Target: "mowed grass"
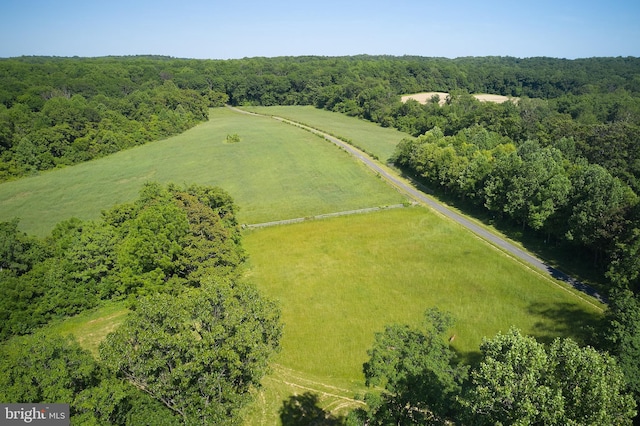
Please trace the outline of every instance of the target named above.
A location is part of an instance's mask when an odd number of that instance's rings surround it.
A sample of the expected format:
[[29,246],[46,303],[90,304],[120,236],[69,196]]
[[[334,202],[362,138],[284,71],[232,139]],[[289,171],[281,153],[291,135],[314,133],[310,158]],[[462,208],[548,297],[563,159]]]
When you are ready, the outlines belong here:
[[354,145],[376,156],[384,163],[392,156],[396,146],[402,139],[411,136],[392,128],[384,128],[377,124],[342,114],[319,109],[312,106],[271,106],[269,107],[243,107],[243,109],[261,114],[283,117],[317,129],[323,130],[332,134],[337,137],[349,139]]
[[84,349],[88,350],[97,358],[100,344],[108,334],[117,329],[125,320],[129,311],[125,306],[125,302],[113,302],[100,307],[80,314],[62,321],[49,325],[46,329],[48,334],[57,334],[73,336],[76,340]]
[[[477,361],[481,340],[514,326],[544,341],[563,336],[582,339],[602,313],[601,307],[585,300],[556,282],[525,267],[454,223],[421,206],[247,231],[243,241],[251,259],[247,276],[266,295],[279,301],[285,326],[281,352],[274,361],[280,367],[265,382],[265,388],[252,412],[251,422],[257,422],[257,416],[270,412],[283,401],[285,391],[301,394],[308,388],[318,389],[318,395],[334,395],[327,404],[344,402],[344,393],[326,391],[328,386],[360,393],[364,382],[362,368],[377,331],[392,323],[419,324],[426,309],[434,306],[451,313],[457,321],[450,334],[456,336],[452,345],[466,362]],[[317,384],[298,386],[282,372],[282,367],[289,374]]]
[[[341,149],[311,133],[266,117],[250,116],[222,108],[211,110],[209,121],[175,137],[127,150],[102,159],[48,172],[0,185],[0,221],[21,217],[21,230],[38,235],[46,235],[56,223],[71,217],[90,219],[98,217],[100,212],[117,204],[134,200],[143,184],[149,181],[217,185],[228,191],[240,207],[239,220],[247,224],[399,203],[406,199]],[[228,134],[239,134],[240,143],[225,143]],[[365,127],[370,123],[361,122]]]

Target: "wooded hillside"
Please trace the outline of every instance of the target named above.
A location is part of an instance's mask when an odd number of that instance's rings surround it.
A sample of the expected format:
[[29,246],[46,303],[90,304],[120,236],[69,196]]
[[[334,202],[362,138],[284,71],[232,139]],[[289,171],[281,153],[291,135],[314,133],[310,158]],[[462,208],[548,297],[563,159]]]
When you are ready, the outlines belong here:
[[[24,57],[0,60],[0,182],[93,159],[179,133],[207,119],[210,106],[237,105],[309,105],[369,120],[407,133],[390,161],[437,192],[530,233],[547,243],[590,260],[606,276],[611,304],[600,334],[594,332],[594,340],[617,357],[626,376],[613,389],[629,387],[640,402],[640,372],[637,364],[640,269],[640,58],[565,59],[492,57],[456,59],[384,56],[255,58],[236,60],[195,60],[142,56],[138,57],[71,58]],[[69,400],[76,419],[100,423],[136,424],[136,419],[162,416],[166,423],[202,424],[207,419],[217,423],[236,417],[265,372],[269,356],[277,349],[281,332],[278,309],[236,278],[244,260],[232,199],[219,188],[149,184],[144,187],[137,202],[112,207],[97,221],[68,220],[59,224],[45,240],[20,233],[17,220],[0,224],[0,341],[0,365],[12,374],[1,379],[3,400]],[[129,300],[136,310],[116,333],[110,335],[101,347],[102,364],[97,363],[75,343],[57,338],[42,346],[39,334],[20,338],[55,319],[81,312],[108,300]],[[401,101],[400,95],[428,91],[451,93],[445,103]],[[53,359],[62,379],[51,383],[32,373],[35,367]],[[479,102],[472,93],[492,93],[518,98],[501,104]],[[465,404],[472,413],[483,411],[483,399],[472,394]],[[568,401],[562,405],[580,415],[581,406]],[[633,416],[632,403],[625,404],[621,417]],[[514,347],[523,340],[513,332]],[[481,385],[485,377],[477,375],[473,379]],[[481,348],[490,354],[493,343]],[[149,359],[157,363],[149,373]]]
[[[418,135],[438,125],[448,135],[478,122],[518,140],[534,137],[547,143],[560,135],[574,138],[579,149],[591,161],[612,169],[635,186],[639,167],[635,137],[639,120],[640,60],[636,58],[599,58],[572,60],[545,58],[522,59],[506,57],[444,59],[439,58],[357,56],[353,57],[292,57],[231,60],[193,60],[158,57],[55,58],[27,57],[0,60],[0,179],[4,180],[46,169],[86,160],[180,132],[207,118],[206,107],[230,103],[236,105],[311,105],[360,117]],[[501,105],[464,103],[455,108],[436,112],[431,105],[402,104],[398,95],[422,91],[444,91],[453,93],[487,93],[543,99],[516,105]]]

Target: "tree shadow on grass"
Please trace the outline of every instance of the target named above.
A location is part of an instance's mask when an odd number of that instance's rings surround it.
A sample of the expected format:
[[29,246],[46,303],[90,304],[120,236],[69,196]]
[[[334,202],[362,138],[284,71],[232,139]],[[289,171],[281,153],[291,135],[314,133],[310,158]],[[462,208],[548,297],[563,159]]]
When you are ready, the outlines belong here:
[[588,312],[575,305],[568,303],[559,303],[549,304],[533,303],[528,308],[529,314],[540,319],[534,324],[534,331],[530,332],[538,340],[545,343],[549,343],[557,337],[568,337],[583,345],[587,345],[598,346],[597,336],[601,332],[602,323],[602,316],[594,312]]
[[456,358],[458,363],[469,366],[474,368],[478,366],[482,360],[483,355],[479,350],[473,351],[460,351],[456,348],[450,347],[456,354]]
[[340,426],[344,424],[343,419],[335,417],[331,414],[327,412],[319,406],[319,399],[318,395],[311,392],[306,392],[301,395],[293,395],[283,402],[283,405],[279,411],[281,421],[283,426]]

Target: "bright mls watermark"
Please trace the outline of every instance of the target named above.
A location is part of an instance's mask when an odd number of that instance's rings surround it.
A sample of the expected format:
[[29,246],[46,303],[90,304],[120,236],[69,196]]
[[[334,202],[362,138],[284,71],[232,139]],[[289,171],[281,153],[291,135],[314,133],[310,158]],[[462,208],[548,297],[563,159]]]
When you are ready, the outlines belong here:
[[29,424],[44,426],[70,426],[69,416],[70,414],[69,408],[69,404],[40,404],[22,403],[18,404],[14,403],[8,404],[4,403],[0,403],[0,426],[8,425]]

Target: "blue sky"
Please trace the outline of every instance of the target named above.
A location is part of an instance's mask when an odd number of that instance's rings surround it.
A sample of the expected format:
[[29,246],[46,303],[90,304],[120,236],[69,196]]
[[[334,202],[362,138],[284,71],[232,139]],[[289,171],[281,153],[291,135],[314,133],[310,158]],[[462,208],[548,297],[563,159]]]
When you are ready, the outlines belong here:
[[368,0],[261,0],[209,0],[152,1],[146,0],[0,0],[0,58],[27,55],[90,56],[153,54],[180,57],[217,59],[308,55],[337,56],[363,54],[411,55],[451,57],[492,55],[524,57],[547,56],[571,59],[596,56],[640,56],[640,0],[581,1],[565,0],[508,1],[488,0]]

